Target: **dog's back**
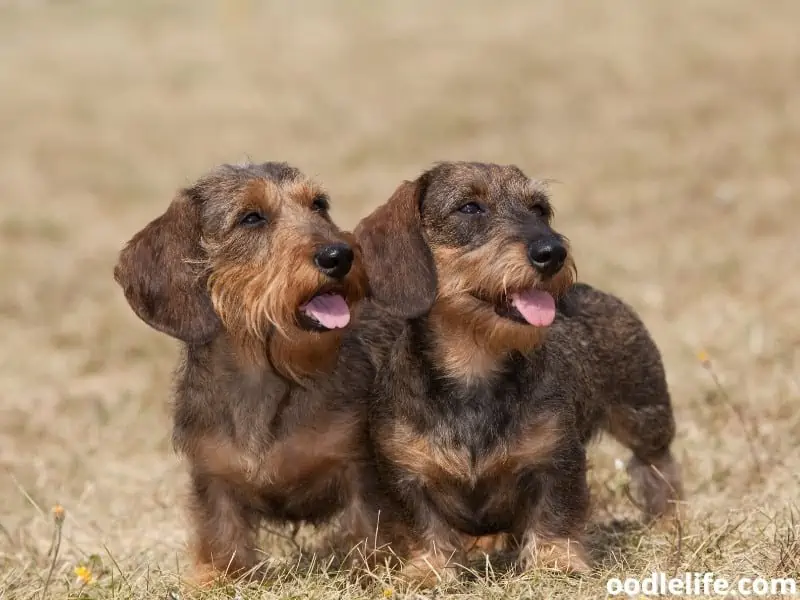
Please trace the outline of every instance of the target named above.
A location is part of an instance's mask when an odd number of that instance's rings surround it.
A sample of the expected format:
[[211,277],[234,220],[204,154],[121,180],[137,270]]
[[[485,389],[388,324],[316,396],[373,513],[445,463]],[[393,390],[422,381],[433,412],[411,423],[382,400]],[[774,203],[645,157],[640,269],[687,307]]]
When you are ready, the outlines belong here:
[[670,399],[660,352],[640,318],[630,306],[614,295],[604,292],[584,283],[576,283],[560,301],[556,320],[548,332],[547,351],[553,355],[551,360],[570,362],[568,369],[582,371],[582,376],[577,379],[585,388],[575,395],[577,424],[583,439],[587,442],[602,426],[615,435],[625,436],[623,429],[631,419],[642,419],[642,415],[628,415],[629,411],[648,406],[648,411],[664,411],[655,420],[659,430],[649,432],[648,439],[637,439],[634,450],[648,455],[660,450],[671,441],[674,430],[674,422],[670,408]]

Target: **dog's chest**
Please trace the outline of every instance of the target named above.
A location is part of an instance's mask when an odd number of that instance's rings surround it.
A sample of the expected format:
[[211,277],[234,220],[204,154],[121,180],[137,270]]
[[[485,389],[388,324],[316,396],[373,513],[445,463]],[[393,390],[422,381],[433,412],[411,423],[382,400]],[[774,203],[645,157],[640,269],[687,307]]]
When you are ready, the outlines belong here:
[[288,432],[273,444],[262,459],[262,469],[269,473],[269,480],[279,482],[303,482],[316,478],[324,478],[325,474],[335,472],[357,458],[358,448],[358,425],[355,415],[333,415]]
[[445,482],[477,488],[483,479],[494,477],[509,456],[509,443],[513,434],[511,413],[505,406],[494,406],[478,395],[456,397],[449,391],[431,390],[422,418],[412,420],[396,419],[391,421],[382,433],[380,443],[391,462],[406,472],[407,476],[427,484]]
[[330,488],[333,480],[341,477],[344,470],[356,460],[361,449],[359,444],[360,430],[358,415],[343,412],[318,414],[283,431],[278,432],[244,428],[235,438],[220,434],[205,436],[195,445],[195,460],[205,471],[236,483],[255,496],[265,495],[275,498],[293,495],[305,495],[313,490]]
[[411,418],[404,418],[399,415],[387,422],[380,441],[383,452],[404,481],[424,487],[429,498],[438,498],[437,504],[451,507],[460,506],[464,514],[479,515],[500,503],[514,502],[520,478],[525,477],[549,462],[563,435],[563,429],[558,422],[558,413],[543,405],[537,405],[523,389],[523,382],[514,379],[495,383],[491,386],[464,388],[430,381]]
[[456,484],[470,488],[477,488],[481,482],[494,474],[506,459],[508,453],[503,443],[478,450],[473,446],[440,440],[431,435],[402,435],[398,437],[396,432],[387,453],[393,462],[407,472],[408,476],[427,485],[435,486],[441,483]]

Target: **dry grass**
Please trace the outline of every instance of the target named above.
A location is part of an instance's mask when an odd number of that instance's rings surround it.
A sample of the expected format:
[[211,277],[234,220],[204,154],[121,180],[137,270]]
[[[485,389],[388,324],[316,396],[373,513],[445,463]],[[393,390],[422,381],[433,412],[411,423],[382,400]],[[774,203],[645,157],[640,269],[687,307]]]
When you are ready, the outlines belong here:
[[[679,423],[678,455],[684,467],[689,497],[682,538],[613,521],[637,518],[613,462],[626,456],[609,441],[592,450],[596,516],[592,537],[600,565],[592,578],[570,579],[551,574],[485,576],[452,588],[453,597],[603,597],[607,576],[709,570],[728,575],[788,575],[800,573],[800,416],[800,284],[791,279],[800,269],[800,136],[798,3],[794,1],[557,2],[303,2],[301,7],[251,2],[131,2],[8,0],[0,4],[0,234],[0,319],[5,337],[0,354],[0,598],[39,596],[53,564],[49,593],[54,597],[169,597],[186,562],[180,503],[185,474],[169,446],[168,393],[177,346],[136,320],[112,281],[111,267],[124,240],[164,208],[173,190],[219,161],[286,159],[319,176],[333,192],[336,218],[346,226],[389,195],[397,183],[438,159],[477,159],[516,163],[535,176],[556,178],[557,223],[574,241],[581,278],[622,295],[642,313],[664,353]],[[291,544],[273,535],[264,544],[286,568],[264,587],[239,590],[243,596],[375,598],[402,590],[386,573],[374,573],[376,585],[363,590],[329,569],[300,562]],[[56,502],[67,509],[58,557],[48,556]],[[74,571],[81,564],[91,570],[95,581],[81,590]],[[712,360],[706,369],[696,355],[702,348]]]

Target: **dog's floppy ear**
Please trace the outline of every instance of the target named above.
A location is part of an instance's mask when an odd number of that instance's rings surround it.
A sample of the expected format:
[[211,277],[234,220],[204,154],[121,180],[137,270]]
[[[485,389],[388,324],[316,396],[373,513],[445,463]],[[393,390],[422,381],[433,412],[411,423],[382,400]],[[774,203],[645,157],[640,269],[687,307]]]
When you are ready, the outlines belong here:
[[155,329],[188,343],[196,344],[210,341],[220,324],[205,287],[205,279],[198,276],[199,263],[202,256],[200,244],[200,205],[192,199],[187,189],[177,194],[164,214],[154,220],[132,238],[121,252],[113,273],[115,280],[123,288],[126,299],[138,317]]
[[422,235],[421,214],[421,201],[425,186],[421,177],[414,182],[407,181],[401,184],[387,202],[359,222],[354,233],[362,249],[372,297],[392,314],[406,318],[417,317],[429,311],[435,299],[437,284],[436,272],[431,252]]

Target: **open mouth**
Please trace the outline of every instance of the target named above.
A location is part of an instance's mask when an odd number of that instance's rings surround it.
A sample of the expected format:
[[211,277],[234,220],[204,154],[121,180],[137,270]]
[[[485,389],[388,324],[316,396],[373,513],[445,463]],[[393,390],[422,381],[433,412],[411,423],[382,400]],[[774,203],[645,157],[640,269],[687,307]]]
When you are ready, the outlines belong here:
[[554,297],[549,293],[543,290],[533,288],[527,290],[510,294],[502,299],[499,303],[475,296],[479,300],[491,304],[498,315],[502,317],[522,324],[526,324],[537,327],[547,327],[553,323],[556,313],[556,306]]
[[343,294],[338,291],[326,290],[318,293],[305,303],[299,307],[299,325],[304,329],[311,331],[323,332],[346,327],[350,321],[350,311]]

